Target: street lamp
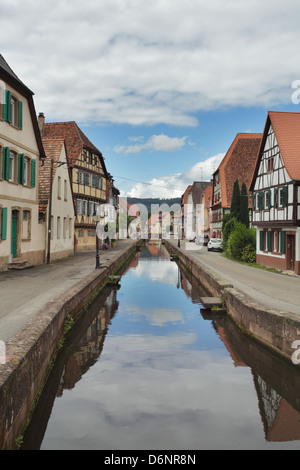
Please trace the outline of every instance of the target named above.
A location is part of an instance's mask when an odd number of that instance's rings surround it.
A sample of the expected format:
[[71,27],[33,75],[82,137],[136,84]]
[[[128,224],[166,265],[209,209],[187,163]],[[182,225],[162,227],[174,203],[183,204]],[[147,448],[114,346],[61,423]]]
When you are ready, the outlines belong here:
[[99,238],[97,232],[97,226],[98,222],[96,220],[96,228],[95,226],[96,230],[96,264],[95,269],[100,269],[100,260],[99,243]]

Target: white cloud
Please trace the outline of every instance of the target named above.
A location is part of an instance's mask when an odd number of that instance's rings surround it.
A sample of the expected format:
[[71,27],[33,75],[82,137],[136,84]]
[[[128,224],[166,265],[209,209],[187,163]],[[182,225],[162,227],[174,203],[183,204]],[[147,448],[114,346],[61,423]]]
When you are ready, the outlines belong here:
[[299,25],[300,3],[296,0],[286,0],[283,8],[282,0],[234,0],[227,2],[220,0],[191,0],[187,2],[180,0],[148,1],[141,5],[135,0],[80,0],[38,2],[31,0],[1,0],[1,13],[2,27],[0,31],[1,52],[16,73],[35,93],[36,108],[52,120],[75,120],[79,122],[110,123],[139,125],[164,123],[174,125],[197,126],[196,111],[229,106],[271,105],[291,101],[291,83],[299,77]]
[[[173,138],[163,134],[159,135],[155,135],[151,136],[148,142],[131,145],[125,146],[127,145],[116,146],[114,149],[116,153],[134,154],[139,153],[144,150],[155,151],[172,152],[178,150],[180,150],[184,147],[187,137],[177,138],[179,137],[173,137]],[[136,139],[141,140],[140,137]]]
[[[210,181],[213,173],[218,167],[222,160],[225,154],[221,153],[207,159],[203,162],[199,162],[185,172],[152,179],[147,184],[141,183],[135,184],[127,194],[128,197],[147,198],[166,198],[181,197],[188,185],[193,184],[194,181]],[[121,196],[125,196],[125,194],[121,194]]]

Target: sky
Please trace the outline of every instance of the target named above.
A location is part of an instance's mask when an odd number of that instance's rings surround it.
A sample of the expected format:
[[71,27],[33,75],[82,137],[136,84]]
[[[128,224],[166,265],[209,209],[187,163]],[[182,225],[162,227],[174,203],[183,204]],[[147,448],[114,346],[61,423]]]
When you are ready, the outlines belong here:
[[47,122],[75,121],[91,141],[103,154],[108,172],[112,174],[122,196],[141,197],[180,197],[188,185],[196,181],[209,181],[238,132],[263,133],[268,110],[300,112],[300,55],[300,0],[174,0],[61,0],[0,0],[0,52],[17,75],[34,93],[36,113],[43,112]]

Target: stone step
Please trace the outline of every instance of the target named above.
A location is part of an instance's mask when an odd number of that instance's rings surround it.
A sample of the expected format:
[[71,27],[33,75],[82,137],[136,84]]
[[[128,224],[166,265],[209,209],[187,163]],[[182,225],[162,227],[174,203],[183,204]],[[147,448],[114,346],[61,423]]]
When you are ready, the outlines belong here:
[[200,300],[204,308],[209,309],[210,309],[213,307],[221,308],[223,305],[223,303],[221,299],[216,297],[201,297]]
[[27,269],[33,267],[33,265],[31,265],[26,261],[15,261],[13,262],[8,264],[8,269],[11,270],[18,270]]

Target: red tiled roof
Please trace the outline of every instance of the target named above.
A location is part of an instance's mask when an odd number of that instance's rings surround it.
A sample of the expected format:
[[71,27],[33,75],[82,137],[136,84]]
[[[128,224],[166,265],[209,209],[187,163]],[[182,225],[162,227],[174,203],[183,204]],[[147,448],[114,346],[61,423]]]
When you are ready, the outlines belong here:
[[61,138],[65,140],[66,152],[69,165],[73,166],[80,155],[82,148],[86,148],[93,151],[95,154],[99,155],[104,171],[107,176],[107,172],[102,154],[91,142],[85,135],[74,121],[69,122],[45,123],[43,138],[47,139],[52,138],[56,139]]
[[204,197],[205,205],[207,209],[210,208],[210,201],[212,196],[213,190],[213,189],[212,185],[208,186],[207,186],[203,193]]
[[291,179],[300,179],[300,113],[280,112],[271,111],[267,114],[270,118],[272,126],[274,130],[277,141],[287,172]]
[[[46,153],[47,157],[44,161],[44,164],[40,166],[39,171],[39,211],[45,212],[47,208],[49,200],[50,192],[50,185],[51,163],[52,158],[56,162],[58,162],[60,158],[63,145],[64,145],[64,139],[42,139],[43,146]],[[51,185],[53,182],[57,166],[53,165],[53,175]]]
[[215,173],[219,172],[221,187],[221,195],[222,207],[230,208],[234,183],[237,179],[241,188],[243,181],[246,185],[248,191],[252,180],[253,170],[255,168],[258,156],[258,152],[261,144],[262,134],[238,133]]

